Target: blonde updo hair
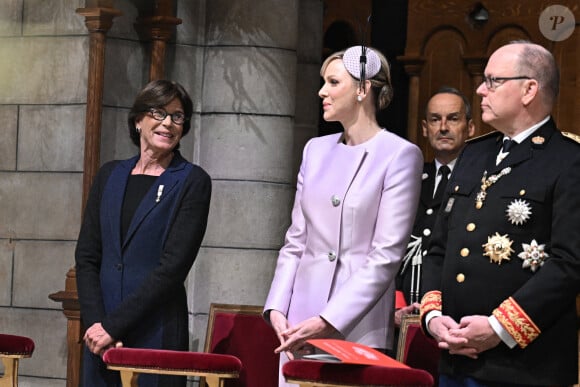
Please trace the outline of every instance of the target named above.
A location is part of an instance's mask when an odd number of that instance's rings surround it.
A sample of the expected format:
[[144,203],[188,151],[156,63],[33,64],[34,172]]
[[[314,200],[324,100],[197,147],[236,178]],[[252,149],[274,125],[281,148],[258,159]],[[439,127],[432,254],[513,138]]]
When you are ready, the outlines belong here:
[[[385,56],[379,51],[371,47],[367,47],[367,50],[372,50],[378,57],[381,63],[381,67],[377,74],[366,80],[370,81],[371,86],[370,88],[371,94],[374,100],[374,104],[377,112],[386,109],[391,103],[393,96],[393,88],[391,80],[390,66]],[[330,62],[337,59],[343,60],[345,50],[343,50],[332,54],[325,59],[321,67],[320,74],[323,77],[326,70]],[[358,84],[359,80],[349,72],[354,83]]]

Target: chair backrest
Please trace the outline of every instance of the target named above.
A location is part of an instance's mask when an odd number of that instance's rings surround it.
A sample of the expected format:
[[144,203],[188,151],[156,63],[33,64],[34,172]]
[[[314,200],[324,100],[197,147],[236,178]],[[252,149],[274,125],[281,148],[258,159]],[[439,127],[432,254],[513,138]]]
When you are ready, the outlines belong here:
[[421,328],[419,316],[414,314],[404,315],[400,328],[399,339],[397,350],[397,360],[410,366],[410,367],[425,370],[433,376],[436,387],[438,382],[438,367],[440,356],[440,350],[435,340],[425,335]]
[[274,354],[274,349],[279,346],[279,341],[273,329],[262,317],[263,306],[220,304],[211,304],[204,351],[210,353],[234,355],[242,361],[242,368],[239,379],[226,380],[225,387],[274,387],[278,385],[279,369],[279,355]]

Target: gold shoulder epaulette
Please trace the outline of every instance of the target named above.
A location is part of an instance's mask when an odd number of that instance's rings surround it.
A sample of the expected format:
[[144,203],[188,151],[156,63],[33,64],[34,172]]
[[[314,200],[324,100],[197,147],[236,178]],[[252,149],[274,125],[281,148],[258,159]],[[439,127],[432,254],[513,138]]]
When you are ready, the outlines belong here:
[[564,137],[571,139],[576,142],[579,143],[580,143],[580,135],[574,133],[568,132],[561,132]]
[[497,136],[499,132],[497,131],[492,131],[478,136],[467,139],[465,142],[468,143],[479,141],[490,137]]

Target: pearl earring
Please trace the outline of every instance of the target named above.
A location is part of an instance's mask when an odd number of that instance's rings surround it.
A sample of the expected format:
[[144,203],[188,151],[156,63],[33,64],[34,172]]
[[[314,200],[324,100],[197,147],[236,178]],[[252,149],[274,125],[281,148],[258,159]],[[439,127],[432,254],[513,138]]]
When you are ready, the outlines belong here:
[[361,95],[358,95],[357,97],[357,101],[360,102],[362,102],[363,99]]

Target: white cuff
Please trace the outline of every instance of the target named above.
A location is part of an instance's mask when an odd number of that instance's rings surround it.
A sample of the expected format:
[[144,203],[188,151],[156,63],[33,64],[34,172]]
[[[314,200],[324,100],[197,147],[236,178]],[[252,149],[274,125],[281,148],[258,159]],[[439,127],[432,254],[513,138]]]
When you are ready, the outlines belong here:
[[499,322],[496,317],[492,315],[488,317],[488,321],[490,325],[494,331],[500,338],[510,349],[514,348],[517,344],[513,338],[504,328]]
[[433,310],[429,312],[428,312],[425,318],[425,325],[426,329],[430,335],[434,337],[434,336],[430,330],[429,329],[429,323],[432,318],[438,317],[442,316],[442,312],[437,310]]

